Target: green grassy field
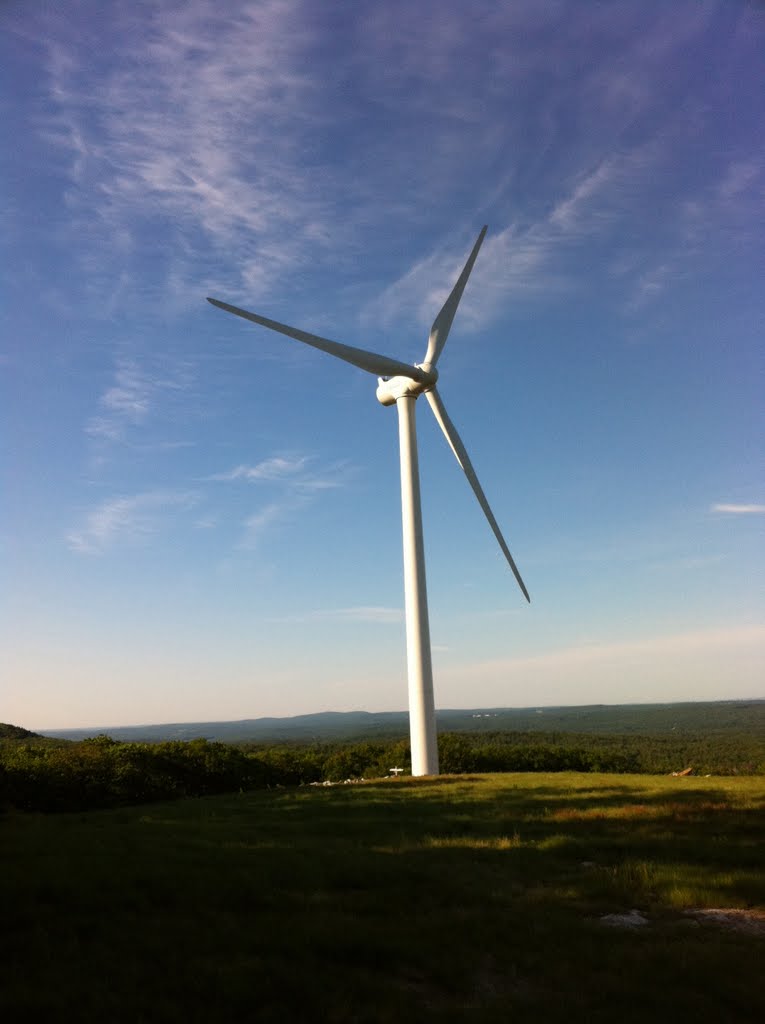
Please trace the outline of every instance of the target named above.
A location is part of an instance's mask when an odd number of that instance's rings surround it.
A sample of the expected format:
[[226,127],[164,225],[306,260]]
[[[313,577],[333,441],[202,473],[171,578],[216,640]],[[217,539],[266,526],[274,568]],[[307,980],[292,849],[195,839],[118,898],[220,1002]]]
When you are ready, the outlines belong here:
[[[698,921],[689,908],[765,908],[763,853],[765,778],[672,778],[621,775],[525,774],[386,781],[348,786],[288,789],[71,815],[6,814],[0,819],[2,896],[0,1015],[4,1020],[147,1021],[407,1021],[413,1020],[758,1022],[765,1019],[765,935]],[[639,908],[649,922],[636,930],[606,926],[601,916]]]

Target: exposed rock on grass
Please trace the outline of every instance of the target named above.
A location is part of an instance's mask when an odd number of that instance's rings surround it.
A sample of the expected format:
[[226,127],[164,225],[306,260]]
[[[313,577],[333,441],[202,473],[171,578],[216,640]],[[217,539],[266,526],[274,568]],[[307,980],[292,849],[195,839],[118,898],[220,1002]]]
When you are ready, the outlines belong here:
[[648,920],[639,910],[633,909],[628,912],[620,914],[608,914],[600,918],[600,922],[608,926],[627,928],[638,928],[648,924]]

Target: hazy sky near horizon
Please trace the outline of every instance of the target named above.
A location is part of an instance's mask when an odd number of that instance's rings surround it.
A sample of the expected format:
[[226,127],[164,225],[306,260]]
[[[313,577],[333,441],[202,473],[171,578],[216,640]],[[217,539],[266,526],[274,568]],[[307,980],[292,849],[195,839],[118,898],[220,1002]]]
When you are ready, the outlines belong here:
[[350,709],[387,710],[407,707],[396,411],[377,404],[373,376],[212,308],[209,294],[340,341],[415,362],[423,359],[428,330],[484,222],[490,227],[440,363],[442,392],[532,596],[527,606],[425,402],[417,407],[437,707],[518,706],[763,697],[765,672],[763,405],[765,294],[765,6],[743,2],[434,2],[144,2],[117,4],[74,0],[64,5],[9,1],[0,8],[2,295],[0,346],[3,499],[0,526],[5,569],[0,720],[40,728],[226,719]]

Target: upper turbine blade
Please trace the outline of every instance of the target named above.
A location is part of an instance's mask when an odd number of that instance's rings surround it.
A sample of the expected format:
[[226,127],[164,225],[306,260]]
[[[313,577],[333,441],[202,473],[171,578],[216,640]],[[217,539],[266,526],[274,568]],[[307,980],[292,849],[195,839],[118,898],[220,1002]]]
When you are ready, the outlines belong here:
[[424,363],[429,369],[435,366],[442,351],[450,331],[457,308],[487,230],[487,226],[483,226],[469,257],[452,291],[435,320],[431,329]]
[[415,366],[381,355],[329,340],[275,321],[213,298],[208,297],[207,301],[222,309],[333,355],[349,363],[378,376],[404,376],[419,381],[426,381],[429,377],[424,371]]
[[466,475],[522,591],[527,601],[531,602],[528,592],[500,530],[476,475],[466,450],[454,425],[448,415],[437,391],[433,388],[424,393],[443,432],[459,463]]

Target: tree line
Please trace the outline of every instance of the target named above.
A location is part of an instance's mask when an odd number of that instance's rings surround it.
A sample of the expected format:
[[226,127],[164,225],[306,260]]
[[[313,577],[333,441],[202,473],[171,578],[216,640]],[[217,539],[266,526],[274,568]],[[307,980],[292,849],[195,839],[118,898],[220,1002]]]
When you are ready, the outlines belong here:
[[[201,739],[155,743],[118,742],[105,735],[77,742],[45,739],[11,726],[0,728],[0,807],[39,811],[80,810],[265,788],[388,776],[394,767],[410,771],[409,742],[403,739],[348,743],[228,744]],[[486,732],[478,733],[443,733],[439,738],[439,754],[442,774],[497,772],[558,772],[563,771],[664,774],[692,767],[695,774],[765,774],[765,738],[744,735],[610,736],[568,733]]]

